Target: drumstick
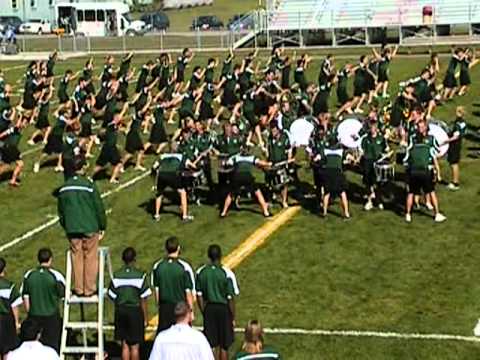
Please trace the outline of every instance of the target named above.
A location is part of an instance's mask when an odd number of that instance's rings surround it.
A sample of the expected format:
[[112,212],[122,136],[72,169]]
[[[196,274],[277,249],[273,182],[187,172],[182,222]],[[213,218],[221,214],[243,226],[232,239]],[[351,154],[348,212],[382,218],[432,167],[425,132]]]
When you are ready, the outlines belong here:
[[385,160],[393,155],[393,151],[391,150],[386,154],[384,154],[381,158],[376,161],[377,162],[383,162],[381,161]]

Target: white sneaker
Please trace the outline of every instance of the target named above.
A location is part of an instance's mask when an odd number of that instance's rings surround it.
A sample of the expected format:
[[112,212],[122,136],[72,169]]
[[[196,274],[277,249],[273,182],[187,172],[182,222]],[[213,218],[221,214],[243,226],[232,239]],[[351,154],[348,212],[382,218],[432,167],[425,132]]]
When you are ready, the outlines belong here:
[[63,172],[64,170],[65,169],[61,166],[56,166],[54,169],[55,172]]
[[36,173],[38,173],[40,169],[40,165],[39,163],[35,163],[33,168],[33,172]]
[[431,211],[435,209],[434,208],[432,204],[428,202],[425,204],[425,205],[427,209]]
[[369,210],[373,209],[373,205],[371,201],[368,201],[364,206],[364,210],[367,211],[371,211]]
[[473,331],[475,336],[480,336],[480,319],[479,319]]
[[434,220],[435,222],[440,223],[446,221],[447,219],[443,214],[439,213],[438,212],[435,216]]
[[379,203],[378,205],[378,209],[380,210],[384,210],[384,207],[383,203]]
[[406,214],[405,216],[405,220],[407,223],[411,223],[412,221],[412,219],[411,214]]
[[449,183],[447,187],[448,187],[449,190],[456,191],[460,189],[461,188],[457,185],[453,183]]
[[142,172],[146,171],[146,168],[142,166],[136,166],[135,169],[136,171],[140,171]]
[[33,140],[29,140],[27,143],[28,145],[33,146],[35,145],[35,142]]

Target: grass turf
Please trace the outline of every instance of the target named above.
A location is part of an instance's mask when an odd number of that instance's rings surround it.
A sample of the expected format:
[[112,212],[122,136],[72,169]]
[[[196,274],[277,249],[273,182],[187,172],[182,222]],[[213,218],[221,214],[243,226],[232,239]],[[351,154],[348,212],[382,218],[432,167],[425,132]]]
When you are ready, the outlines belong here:
[[[468,157],[470,147],[476,147],[476,141],[467,141],[464,147],[465,162],[462,166],[462,190],[454,194],[440,187],[440,206],[449,218],[446,224],[434,225],[430,217],[414,213],[414,224],[406,225],[400,215],[403,202],[383,212],[363,213],[359,196],[354,197],[352,222],[345,223],[333,215],[324,220],[318,218],[311,203],[307,203],[301,213],[272,236],[269,243],[237,268],[242,294],[239,300],[239,318],[237,324],[241,327],[250,317],[258,317],[268,326],[413,332],[433,332],[469,335],[475,323],[478,307],[475,301],[480,291],[475,281],[476,260],[480,254],[475,238],[479,229],[476,217],[480,209],[474,200],[478,195],[477,180],[480,174],[475,160]],[[177,215],[165,214],[159,224],[152,223],[144,207],[152,196],[150,180],[146,179],[108,198],[105,205],[113,210],[109,218],[109,229],[104,244],[112,249],[114,266],[119,266],[119,253],[125,245],[134,245],[139,253],[139,266],[147,270],[162,255],[163,238],[175,233],[182,239],[185,257],[197,268],[205,259],[205,249],[211,242],[220,242],[226,254],[264,222],[262,218],[249,212],[234,213],[222,223],[217,220],[217,210],[211,206],[193,207],[196,222],[181,227]],[[268,342],[276,347],[289,359],[402,359],[407,358],[430,359],[464,359],[474,357],[479,347],[474,344],[447,342],[275,335],[268,337]],[[25,156],[26,168],[21,189],[11,190],[3,183],[0,189],[2,226],[0,230],[0,245],[43,222],[55,214],[55,200],[50,192],[63,181],[61,177],[46,169],[34,176],[30,169],[38,152]],[[9,262],[8,276],[19,282],[23,272],[35,264],[35,253],[40,246],[50,246],[54,251],[57,267],[63,270],[66,241],[60,228],[56,226],[3,253]],[[469,94],[437,109],[435,117],[449,122],[453,119],[455,105],[466,105],[468,123],[472,128],[480,125],[475,93],[479,89],[474,86]],[[428,62],[426,58],[397,58],[392,64],[392,94],[398,82],[416,74]],[[80,58],[58,63],[55,73],[60,74],[67,68],[80,69],[85,59]],[[6,72],[7,81],[14,84],[22,77],[23,69],[13,69]],[[360,185],[359,175],[349,173],[350,190],[358,190]],[[313,81],[317,77],[319,60],[315,60],[306,75]],[[194,64],[204,64],[209,54],[195,56]],[[136,56],[133,64],[138,68],[149,56]],[[475,67],[471,72],[474,85],[480,81],[479,71]],[[310,170],[301,169],[301,178],[311,183]],[[97,183],[103,191],[113,187],[103,180]],[[25,145],[30,129],[22,139],[21,149],[30,149]],[[128,171],[122,182],[138,175]],[[449,176],[446,163],[442,161],[445,178]],[[102,58],[96,58],[98,73]],[[5,69],[14,65],[6,63],[0,66]],[[332,94],[332,107],[336,99]],[[166,209],[177,211],[175,206]]]

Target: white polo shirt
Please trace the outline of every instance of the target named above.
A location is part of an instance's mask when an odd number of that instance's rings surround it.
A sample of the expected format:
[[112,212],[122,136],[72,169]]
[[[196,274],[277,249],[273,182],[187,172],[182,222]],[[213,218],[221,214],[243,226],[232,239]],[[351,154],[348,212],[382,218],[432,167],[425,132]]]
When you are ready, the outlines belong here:
[[177,324],[158,334],[155,340],[152,351],[148,360],[214,360],[213,353],[207,340],[203,334],[187,325],[181,324]]
[[23,342],[21,346],[15,350],[8,353],[6,359],[9,360],[29,360],[33,359],[50,360],[60,360],[59,356],[53,348],[45,346],[38,341],[27,341]]

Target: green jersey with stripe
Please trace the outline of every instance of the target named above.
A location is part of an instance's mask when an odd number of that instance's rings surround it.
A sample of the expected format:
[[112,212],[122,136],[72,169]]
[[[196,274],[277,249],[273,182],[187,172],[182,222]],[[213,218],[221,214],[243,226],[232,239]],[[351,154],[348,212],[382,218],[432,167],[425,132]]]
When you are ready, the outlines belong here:
[[342,170],[343,168],[343,164],[344,150],[340,147],[328,147],[324,149],[325,159],[325,168],[330,169]]
[[0,315],[10,314],[12,308],[18,306],[22,303],[22,299],[16,285],[12,282],[3,277],[0,277]]
[[139,307],[142,299],[145,299],[152,294],[152,292],[149,286],[146,273],[133,267],[126,265],[114,273],[108,291],[108,296],[114,301],[116,306],[120,306]]
[[186,294],[194,292],[195,288],[195,280],[193,271],[190,265],[185,261],[178,258],[168,257],[155,262],[151,275],[151,281],[152,285],[158,293],[159,297],[159,303],[166,303],[175,304],[186,300]]
[[434,159],[437,155],[439,151],[439,146],[437,141],[434,137],[430,135],[421,138],[417,135],[412,138],[412,142],[410,144],[407,149],[406,157],[404,162],[407,162],[409,167],[412,172],[428,172],[432,168]]
[[27,272],[24,276],[21,292],[22,296],[29,299],[30,305],[29,315],[36,316],[52,316],[58,314],[61,301],[65,294],[65,278],[60,272],[51,268],[43,266],[40,266]]
[[363,153],[363,155],[366,160],[373,161],[380,159],[386,148],[386,143],[384,137],[379,135],[373,137],[369,134],[362,139],[361,146]]
[[236,360],[254,360],[258,359],[267,360],[281,360],[280,354],[276,351],[274,349],[265,347],[261,352],[254,354],[249,353],[242,351],[236,354],[235,359]]
[[268,140],[268,147],[269,161],[276,163],[288,160],[288,153],[291,148],[290,141],[288,136],[286,132],[282,131],[278,139],[274,138],[271,135]]
[[230,299],[231,301],[234,297],[239,295],[239,289],[235,275],[231,270],[216,263],[211,263],[202,267],[197,270],[196,290],[197,295],[202,297],[207,305],[208,303],[221,304],[227,304]]

